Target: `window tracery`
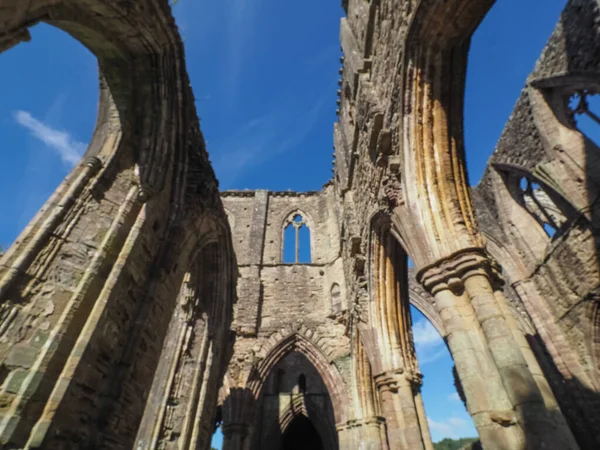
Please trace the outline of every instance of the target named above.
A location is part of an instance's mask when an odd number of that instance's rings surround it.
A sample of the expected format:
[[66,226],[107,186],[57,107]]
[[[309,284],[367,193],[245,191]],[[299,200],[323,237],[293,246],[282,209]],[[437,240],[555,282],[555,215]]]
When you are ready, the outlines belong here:
[[568,227],[568,225],[576,216],[576,210],[564,198],[549,187],[542,183],[537,181],[534,177],[521,171],[512,171],[507,173],[509,186],[511,186],[510,191],[522,208],[526,210],[530,217],[534,219],[544,231],[547,237],[551,239]]
[[288,219],[284,225],[283,261],[283,263],[293,264],[306,263],[311,263],[310,232],[308,225],[303,215],[299,213],[295,213]]
[[600,142],[600,96],[599,92],[593,89],[579,89],[570,96],[568,103],[568,117],[572,125],[597,144]]

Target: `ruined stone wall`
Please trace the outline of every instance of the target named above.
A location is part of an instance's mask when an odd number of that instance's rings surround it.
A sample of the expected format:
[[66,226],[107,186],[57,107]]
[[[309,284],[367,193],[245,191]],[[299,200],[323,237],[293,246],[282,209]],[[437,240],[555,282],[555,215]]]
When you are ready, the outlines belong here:
[[[240,411],[224,411],[224,429],[227,437],[228,430],[235,421],[243,422],[256,445],[260,428],[261,391],[276,362],[290,351],[312,352],[326,366],[317,368],[328,389],[334,388],[338,393],[330,392],[337,419],[347,415],[351,379],[347,362],[349,347],[344,320],[346,292],[340,252],[340,239],[338,211],[332,186],[326,186],[323,191],[304,193],[253,191],[230,191],[222,193],[222,198],[232,230],[235,250],[238,261],[238,296],[233,327],[237,334],[235,348],[222,395],[225,409],[229,408],[232,400],[226,397],[237,395],[235,390],[249,390],[252,398],[243,417],[227,418]],[[301,214],[310,230],[311,263],[282,264],[284,226],[295,213]],[[331,291],[333,284],[339,286],[340,309],[334,312]],[[332,385],[332,377],[343,382],[338,385]],[[298,349],[295,340],[301,340],[303,344]],[[314,366],[316,360],[308,358]],[[303,345],[311,348],[302,350]]]
[[[459,378],[466,393],[467,407],[474,419],[485,448],[524,448],[545,443],[563,448],[578,448],[535,357],[544,349],[531,336],[533,324],[520,305],[508,306],[515,293],[510,288],[503,292],[499,271],[510,272],[509,258],[497,258],[488,239],[484,239],[476,221],[466,177],[462,123],[465,76],[470,37],[493,1],[385,1],[344,0],[347,16],[341,22],[340,37],[343,53],[339,95],[338,121],[334,126],[335,158],[334,185],[341,204],[342,251],[350,308],[350,329],[354,324],[371,366],[388,435],[397,443],[413,435],[404,422],[404,436],[395,433],[401,414],[385,407],[392,379],[401,384],[395,370],[375,373],[386,358],[386,336],[377,330],[391,326],[381,318],[381,309],[389,311],[390,290],[381,286],[379,270],[386,269],[385,282],[404,277],[395,272],[397,264],[385,265],[380,260],[399,253],[380,230],[383,222],[414,262],[416,279],[425,289],[419,303],[446,338],[454,358]],[[569,1],[566,16],[575,15],[582,21],[579,31],[588,37],[573,41],[557,39],[544,54],[546,58],[561,60],[561,55],[572,52],[572,64],[580,70],[594,70],[595,65],[582,56],[583,51],[593,59],[597,52],[597,35],[589,29],[596,26],[597,4],[595,0]],[[519,136],[506,142],[515,158],[539,160],[541,146],[536,140],[536,125],[528,125]],[[363,411],[377,412],[378,404],[368,405],[370,393],[362,374],[370,368],[360,370],[358,394]],[[492,205],[474,195],[478,217]],[[526,98],[516,113],[526,120],[531,115]],[[495,245],[503,247],[513,237],[500,236]],[[594,282],[595,274],[577,287],[581,291]],[[542,241],[538,235],[524,241],[534,247]],[[408,396],[395,400],[407,408],[411,401]],[[487,250],[501,262],[501,269],[488,258]],[[502,213],[492,216],[489,223],[501,221]],[[578,196],[583,200],[589,190],[586,186]],[[421,407],[415,396],[414,405],[417,416]],[[577,169],[565,163],[563,173]],[[417,297],[421,289],[408,288]],[[588,244],[585,255],[595,253]],[[416,443],[399,445],[417,449]],[[484,228],[486,238],[493,234]],[[565,289],[574,290],[571,283]]]
[[[183,49],[167,0],[129,2],[95,1],[67,2],[42,0],[24,3],[10,0],[0,3],[0,51],[30,39],[28,28],[41,20],[61,28],[83,43],[97,56],[100,69],[100,104],[96,130],[86,154],[0,260],[0,399],[0,443],[3,448],[132,448],[141,421],[159,360],[168,358],[169,345],[162,347],[187,273],[204,279],[205,302],[194,311],[195,316],[210,315],[214,332],[214,364],[201,374],[205,391],[217,391],[228,351],[235,277],[229,230],[200,130],[184,62]],[[197,257],[208,249],[218,271],[197,274]],[[203,449],[210,443],[204,429],[189,440]],[[198,402],[208,412],[212,406]]]
[[[597,417],[600,412],[600,361],[598,357],[598,308],[600,297],[600,261],[598,253],[600,158],[600,149],[577,128],[572,98],[578,92],[598,93],[600,74],[599,26],[600,8],[596,1],[570,1],[525,86],[479,185],[473,191],[478,221],[488,240],[487,248],[505,269],[507,281],[516,294],[514,304],[534,326],[534,339],[542,340],[544,349],[538,353],[562,407],[583,449],[600,446]],[[523,191],[527,179],[534,183],[533,196]],[[557,229],[549,228],[552,221]]]

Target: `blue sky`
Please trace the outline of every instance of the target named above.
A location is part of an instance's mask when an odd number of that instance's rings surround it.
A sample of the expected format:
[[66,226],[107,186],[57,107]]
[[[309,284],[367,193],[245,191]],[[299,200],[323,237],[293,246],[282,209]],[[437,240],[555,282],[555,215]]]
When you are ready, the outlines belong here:
[[[331,177],[332,140],[340,51],[338,40],[341,1],[306,0],[300,3],[277,0],[224,0],[214,1],[180,0],[173,9],[186,47],[187,64],[208,149],[222,189],[318,190]],[[0,190],[0,245],[8,247],[72,167],[90,139],[95,122],[98,96],[96,60],[88,51],[68,35],[44,24],[32,28],[32,42],[22,44],[0,55],[0,134],[2,138]],[[471,184],[476,184],[528,75],[567,0],[499,0],[473,38],[468,75],[465,108],[466,151]],[[451,359],[439,337],[419,313],[413,314],[417,349],[425,379],[424,398],[435,441],[447,436],[472,436],[475,432],[461,403],[456,401],[450,375]]]

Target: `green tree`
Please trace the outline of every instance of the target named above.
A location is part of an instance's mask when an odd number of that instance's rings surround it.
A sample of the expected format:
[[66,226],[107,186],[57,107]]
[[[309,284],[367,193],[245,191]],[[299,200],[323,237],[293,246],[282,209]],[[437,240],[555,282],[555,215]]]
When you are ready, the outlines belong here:
[[441,441],[434,444],[434,450],[460,450],[465,449],[474,450],[482,448],[475,443],[479,440],[476,438],[466,438],[454,439],[446,438]]

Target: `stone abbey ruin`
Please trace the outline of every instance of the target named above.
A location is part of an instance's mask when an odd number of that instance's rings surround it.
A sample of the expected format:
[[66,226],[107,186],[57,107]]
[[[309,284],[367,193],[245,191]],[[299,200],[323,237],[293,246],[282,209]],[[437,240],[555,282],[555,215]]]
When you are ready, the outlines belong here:
[[[184,59],[183,47],[167,0],[0,0],[0,51],[29,40],[28,28],[43,20],[68,32],[95,53],[100,65],[100,106],[96,129],[87,153],[0,260],[0,447],[8,449],[209,449],[216,422],[222,423],[225,450],[286,449],[429,450],[433,449],[420,390],[422,378],[414,351],[409,304],[419,308],[443,336],[454,360],[456,384],[476,427],[484,450],[551,449],[600,449],[600,150],[576,125],[582,114],[600,121],[586,104],[600,89],[600,1],[570,0],[525,86],[478,187],[467,185],[463,138],[463,98],[470,38],[494,0],[344,0],[340,36],[344,56],[340,79],[338,120],[334,127],[335,161],[333,178],[318,192],[219,191],[200,129]],[[289,225],[300,239],[303,227],[310,229],[311,263],[283,263],[282,240]]]

